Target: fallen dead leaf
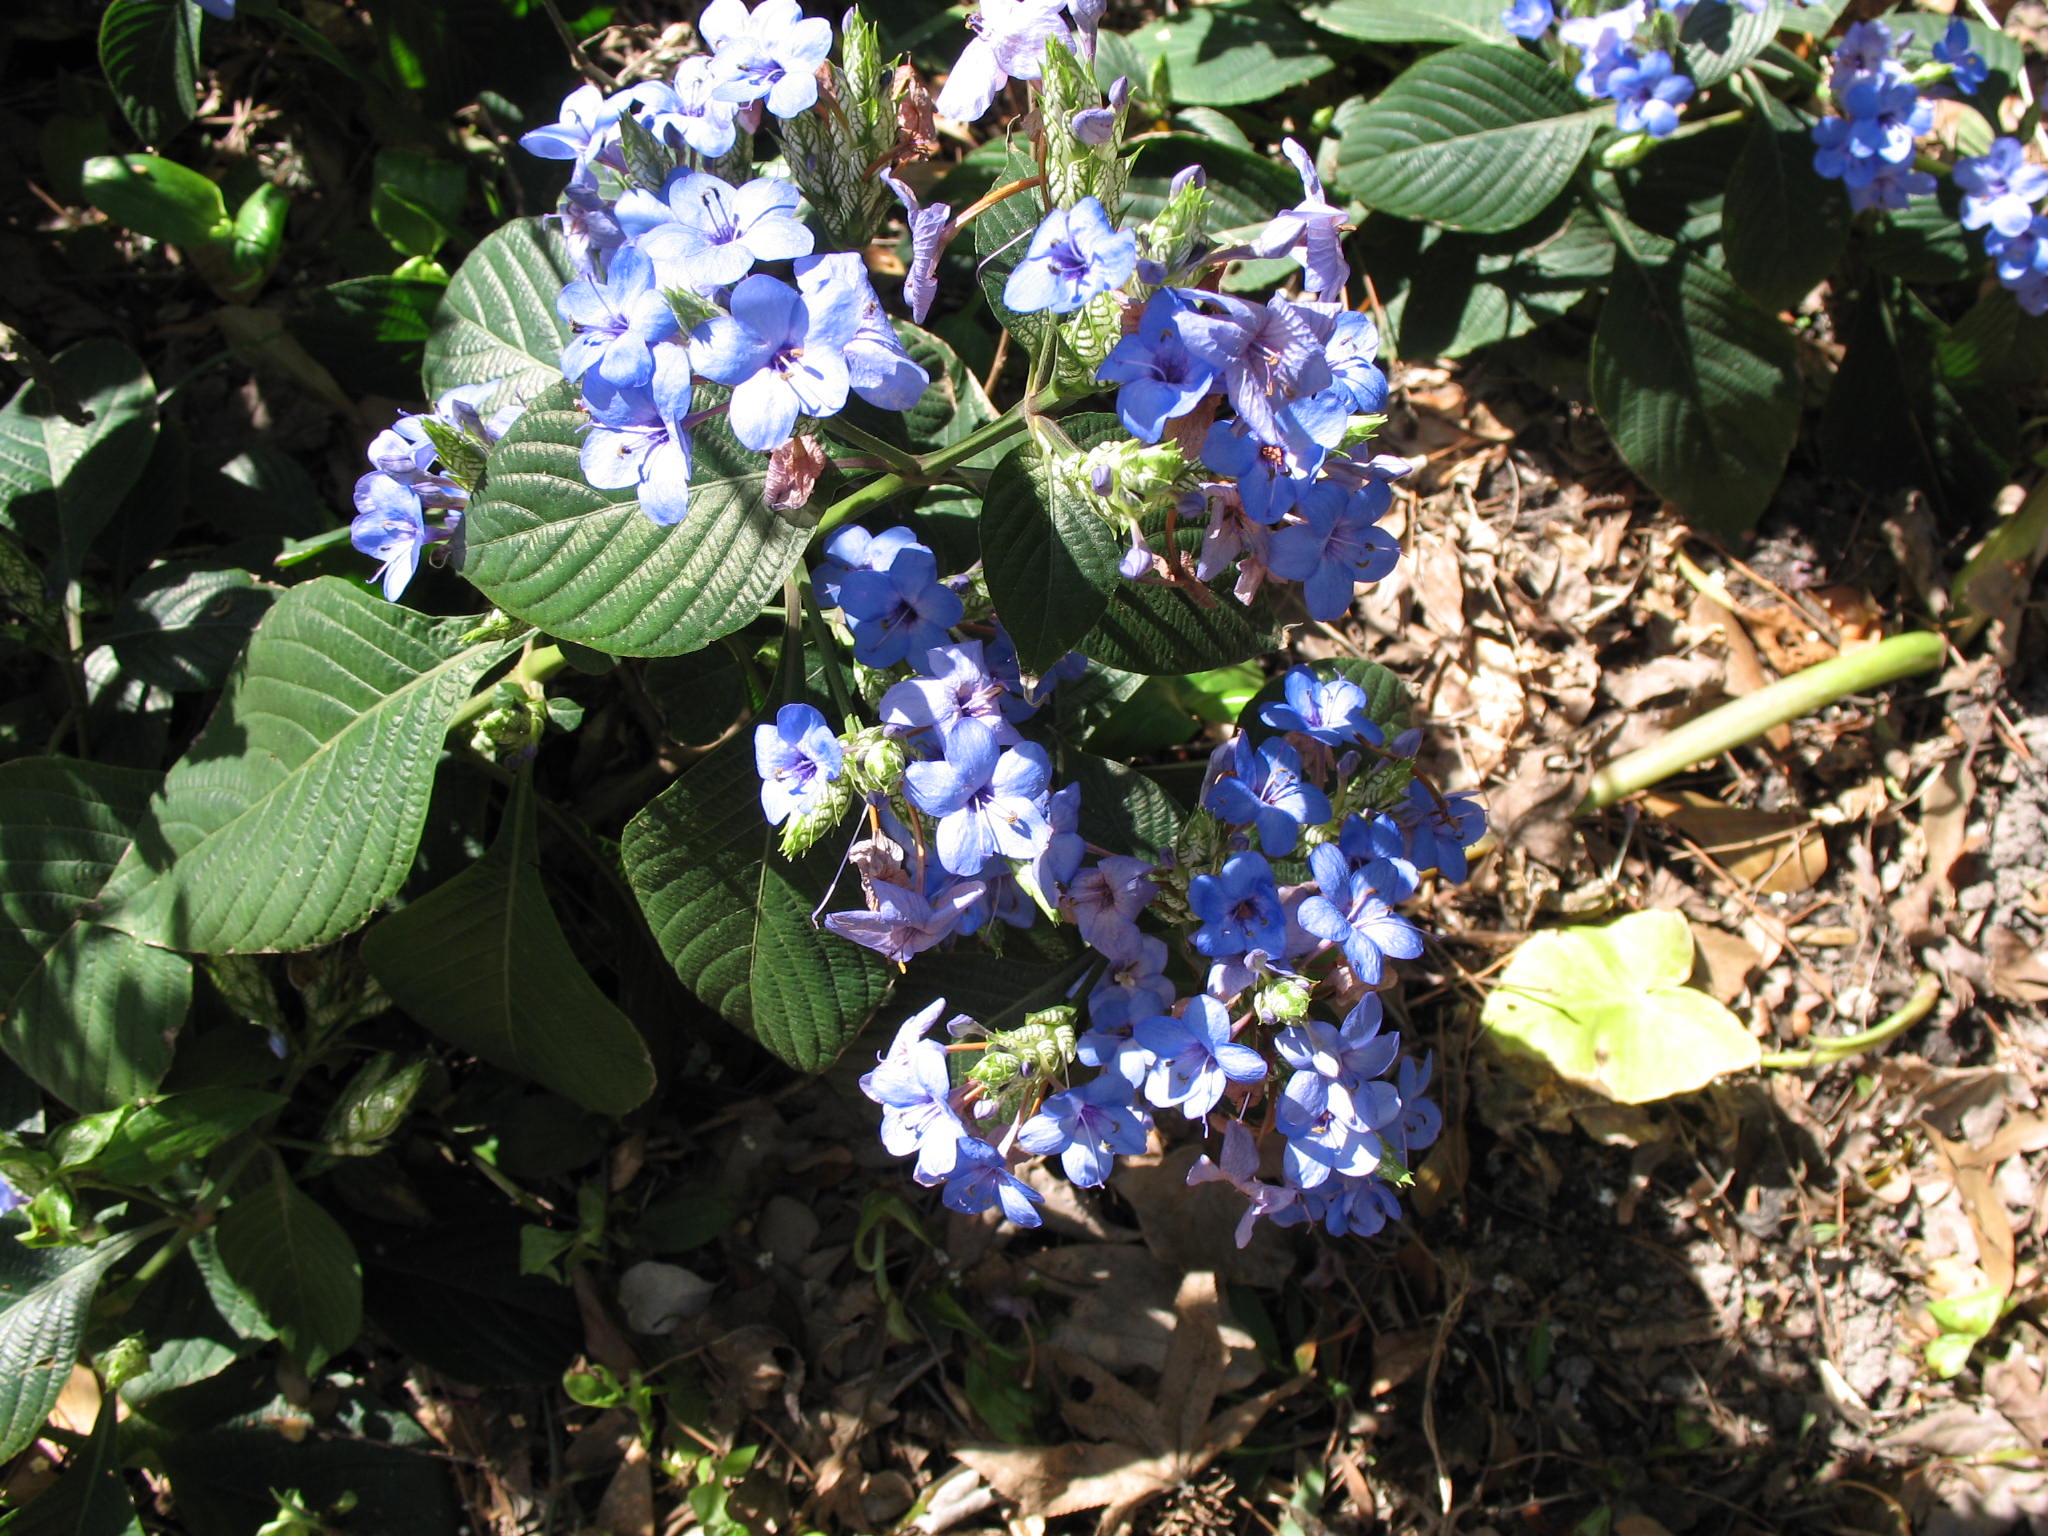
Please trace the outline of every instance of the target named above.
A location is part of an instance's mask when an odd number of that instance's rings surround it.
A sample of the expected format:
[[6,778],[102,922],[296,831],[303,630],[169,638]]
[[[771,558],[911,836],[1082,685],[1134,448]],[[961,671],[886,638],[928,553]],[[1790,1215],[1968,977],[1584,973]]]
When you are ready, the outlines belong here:
[[1991,989],[1998,995],[2011,1001],[2031,1004],[2048,1003],[2048,949],[2030,950],[2022,939],[2005,927],[1991,928],[1986,944]]
[[1749,976],[1761,967],[1762,959],[1755,947],[1741,937],[1716,926],[1692,921],[1691,926],[1696,948],[1695,981],[1720,1003],[1731,1004],[1747,989]]
[[1645,795],[1641,802],[1645,809],[1689,838],[1728,873],[1752,891],[1792,895],[1811,888],[1828,869],[1826,846],[1810,817],[1799,811],[1762,811],[1725,805],[1695,791]]

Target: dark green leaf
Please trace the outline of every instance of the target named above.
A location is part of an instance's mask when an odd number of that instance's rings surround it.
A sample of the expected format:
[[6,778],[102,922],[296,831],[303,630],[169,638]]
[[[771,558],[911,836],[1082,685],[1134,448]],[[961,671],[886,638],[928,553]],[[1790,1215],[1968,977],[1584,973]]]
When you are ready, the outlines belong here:
[[219,187],[208,178],[173,161],[146,154],[102,155],[86,162],[80,176],[85,198],[126,228],[157,241],[190,248],[229,238],[233,229]]
[[100,27],[98,49],[101,66],[110,87],[138,137],[147,144],[162,145],[177,135],[192,119],[198,67],[199,9],[189,0],[123,0],[106,8]]
[[342,387],[409,399],[417,393],[436,310],[448,291],[448,285],[421,279],[373,275],[335,283],[311,291],[289,321],[292,333],[319,362],[333,373]]
[[1147,66],[1146,75],[1132,77],[1136,85],[1149,78],[1152,60],[1164,59],[1172,102],[1210,106],[1242,105],[1263,101],[1321,76],[1334,66],[1317,48],[1310,34],[1281,7],[1258,0],[1243,3],[1200,6],[1150,23],[1125,37],[1131,52]]
[[1595,404],[1629,467],[1692,521],[1730,533],[1751,527],[1775,491],[1799,424],[1799,401],[1795,351],[1790,332],[1746,297],[1724,273],[1679,251],[1652,267],[1621,261],[1598,323],[1591,359]]
[[9,1536],[142,1536],[142,1528],[121,1471],[119,1422],[121,1401],[111,1393],[102,1398],[91,1435],[56,1484],[35,1497],[6,1527]]
[[209,727],[167,777],[146,826],[108,889],[123,902],[107,921],[149,943],[216,954],[310,948],[352,932],[399,889],[414,859],[448,722],[486,670],[508,652],[512,641],[463,647],[460,628],[388,603],[351,580],[321,578],[286,591],[258,628]]
[[1938,346],[1938,369],[1941,376],[1959,383],[1981,383],[2009,389],[2028,385],[2048,375],[2048,315],[2030,315],[2021,310],[2013,293],[2001,287],[1985,293],[1958,321]]
[[1310,22],[1342,36],[1373,43],[1437,43],[1504,42],[1509,37],[1499,20],[1503,7],[1488,0],[1444,0],[1427,6],[1412,0],[1332,0],[1303,12]]
[[977,428],[995,420],[998,414],[977,380],[950,345],[938,337],[900,318],[893,322],[899,339],[911,357],[930,374],[931,382],[917,404],[901,415],[907,441],[916,451],[927,452],[960,441]]
[[1481,233],[1510,230],[1538,214],[1563,190],[1609,113],[1604,107],[1588,108],[1556,71],[1524,51],[1485,45],[1469,45],[1440,52],[1410,67],[1373,101],[1351,101],[1339,112],[1336,185],[1373,208]]
[[[848,827],[829,832],[803,859],[788,862],[777,852],[778,836],[763,820],[751,744],[744,739],[710,754],[642,810],[625,828],[621,851],[626,872],[658,942],[685,986],[783,1060],[805,1071],[820,1070],[836,1058],[887,994],[893,969],[882,956],[814,925],[811,915],[840,871]],[[838,904],[858,905],[857,890]]]
[[1821,177],[1812,169],[1813,147],[1809,134],[1796,123],[1772,123],[1759,116],[1748,126],[1746,143],[1731,168],[1723,207],[1722,242],[1728,273],[1769,311],[1791,308],[1834,269],[1848,240],[1850,213],[1839,181]]
[[172,1095],[123,1113],[112,1134],[86,1164],[99,1176],[116,1182],[134,1185],[153,1183],[184,1161],[200,1158],[286,1104],[282,1096],[252,1088],[208,1087]]
[[1059,754],[1057,781],[1081,784],[1080,832],[1088,842],[1111,853],[1156,858],[1173,844],[1180,831],[1182,818],[1171,800],[1158,786],[1128,766],[1085,752],[1067,751]]
[[435,315],[433,334],[425,347],[424,380],[426,396],[437,397],[452,387],[500,380],[495,402],[534,396],[561,380],[560,355],[572,332],[556,313],[555,302],[561,288],[573,277],[560,238],[529,217],[506,224],[482,241],[458,269]]
[[604,997],[577,960],[549,904],[540,877],[530,782],[524,778],[490,852],[471,869],[379,923],[365,942],[362,958],[400,1007],[436,1036],[598,1112],[621,1115],[644,1101],[656,1086],[653,1066],[635,1026]]
[[1177,675],[1226,665],[1268,652],[1278,644],[1273,621],[1263,602],[1248,609],[1231,594],[1227,581],[1211,587],[1206,602],[1180,589],[1146,583],[1121,582],[1113,593],[1103,617],[1075,648],[1091,659],[1121,671],[1154,675]]
[[95,339],[71,347],[54,359],[54,370],[93,417],[86,426],[68,420],[42,384],[28,384],[0,412],[0,521],[50,558],[49,585],[60,590],[80,569],[87,547],[115,513],[149,460],[159,430],[154,384],[139,359],[117,340]]
[[1692,7],[1680,29],[1680,44],[1674,63],[1679,70],[1692,77],[1701,90],[1714,86],[1752,61],[1775,38],[1781,18],[1781,8],[1774,0],[1753,12],[1739,4],[1713,4]]
[[1030,1013],[1076,1000],[1074,985],[1102,958],[1080,942],[1070,927],[1052,925],[1040,920],[1031,928],[1007,935],[1001,956],[977,949],[932,950],[916,957],[899,985],[890,1015],[904,1018],[943,997],[950,1010],[968,1015],[991,1030],[1020,1028]]
[[0,766],[0,1003],[0,1044],[19,1066],[53,1095],[80,1112],[113,1109],[154,1090],[169,1066],[172,1042],[186,1015],[191,989],[190,964],[179,956],[148,948],[122,933],[94,925],[103,888],[146,818],[155,775],[56,758],[27,758]]
[[137,1240],[132,1234],[110,1238],[89,1249],[29,1249],[8,1236],[0,1237],[0,1461],[12,1460],[38,1436],[76,1362],[93,1296],[109,1270],[132,1250]]
[[222,686],[250,636],[279,593],[277,589],[260,585],[242,568],[172,563],[150,569],[125,595],[99,637],[129,673],[165,690],[206,690]]
[[1977,239],[1960,225],[1961,192],[1951,178],[1940,178],[1935,197],[1914,197],[1905,209],[1885,213],[1874,228],[1857,231],[1852,243],[1855,253],[1883,273],[1912,283],[1962,282],[1975,278],[1983,267]]
[[468,178],[459,164],[414,151],[388,147],[378,152],[372,174],[374,189],[369,210],[373,224],[402,256],[432,257],[460,223]]
[[215,1229],[215,1250],[224,1273],[253,1300],[277,1335],[311,1373],[352,1344],[362,1324],[362,1283],[360,1262],[352,1242],[330,1214],[294,1184],[277,1162],[266,1175],[246,1186],[223,1213]]
[[166,1442],[162,1454],[169,1481],[177,1488],[181,1526],[193,1536],[250,1536],[279,1513],[274,1490],[292,1490],[310,1508],[324,1512],[348,1499],[348,1514],[337,1515],[330,1528],[387,1536],[443,1536],[463,1529],[467,1521],[444,1455],[346,1435],[292,1439],[266,1429],[233,1426],[179,1435]]
[[578,461],[586,418],[576,405],[573,387],[559,382],[534,402],[492,451],[485,490],[466,515],[464,573],[497,607],[558,637],[588,644],[613,655],[664,656],[690,652],[752,620],[800,559],[809,535],[809,524],[769,508],[763,499],[767,459],[739,445],[721,419],[696,428],[689,515],[666,528],[649,520],[630,491],[595,491],[584,481]]
[[1117,565],[1122,552],[1116,534],[1096,509],[1095,498],[1075,488],[1061,472],[1057,460],[1029,442],[1011,450],[989,477],[980,522],[982,556],[990,594],[1026,670],[1037,673],[1049,670],[1090,630],[1106,610],[1110,594],[1121,581]]

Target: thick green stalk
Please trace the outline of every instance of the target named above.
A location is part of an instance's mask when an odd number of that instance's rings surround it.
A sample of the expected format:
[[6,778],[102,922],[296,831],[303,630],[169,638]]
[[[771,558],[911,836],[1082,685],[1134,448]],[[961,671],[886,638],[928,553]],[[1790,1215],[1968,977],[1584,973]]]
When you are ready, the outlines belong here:
[[1947,651],[1946,638],[1934,632],[1916,632],[1894,637],[1868,649],[1820,663],[1687,722],[1656,742],[1604,765],[1593,777],[1577,814],[1597,811],[1701,761],[1711,759],[1772,729],[1846,696],[1875,689],[1939,666]]
[[910,491],[938,482],[947,472],[992,445],[1023,431],[1026,422],[1020,410],[1015,408],[951,445],[916,458],[917,476],[895,473],[884,474],[848,493],[826,511],[815,528],[811,543],[816,546],[841,526]]
[[1794,1070],[1827,1065],[1878,1047],[1897,1037],[1932,1011],[1941,991],[1939,979],[1930,972],[1921,976],[1913,994],[1898,1010],[1870,1029],[1846,1036],[1822,1040],[1808,1050],[1766,1054],[1759,1059],[1759,1067],[1771,1070]]
[[[503,681],[543,684],[563,670],[569,663],[559,647],[550,645],[536,648],[526,653]],[[496,682],[485,687],[466,701],[451,719],[447,733],[452,736],[465,729],[489,709]]]

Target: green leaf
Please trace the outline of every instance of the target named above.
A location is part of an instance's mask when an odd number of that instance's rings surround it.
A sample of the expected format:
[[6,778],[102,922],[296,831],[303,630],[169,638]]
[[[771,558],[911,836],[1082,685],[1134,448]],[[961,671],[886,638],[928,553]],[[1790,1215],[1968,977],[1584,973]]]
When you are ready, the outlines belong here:
[[1962,193],[1951,178],[1940,178],[1935,197],[1914,197],[1905,209],[1885,212],[1874,228],[1858,230],[1852,242],[1854,254],[1880,271],[1908,282],[1931,283],[1972,281],[1981,271],[1982,261],[1977,242],[1960,224]]
[[81,1113],[112,1109],[153,1091],[169,1067],[173,1040],[186,1015],[192,985],[189,962],[96,924],[102,890],[146,818],[156,775],[56,758],[26,758],[0,766],[0,946],[0,1047],[43,1088]]
[[[1051,317],[1041,312],[1019,314],[1008,309],[1001,299],[1010,274],[1026,252],[1031,235],[1046,214],[1042,190],[1026,190],[1001,200],[976,217],[972,228],[980,285],[996,320],[1030,356],[1036,353]],[[990,188],[1039,175],[1039,168],[1022,147],[1006,142],[985,147],[1003,158],[981,162],[995,169],[987,184]],[[950,188],[955,178],[948,177],[946,185]]]
[[88,545],[114,515],[149,460],[159,430],[154,384],[140,360],[118,341],[97,339],[79,343],[57,356],[53,368],[93,418],[82,427],[67,419],[42,384],[28,384],[0,410],[0,522],[50,558],[49,585],[59,589],[79,572]]
[[1967,1366],[1970,1355],[1979,1341],[1975,1337],[1966,1334],[1944,1333],[1929,1341],[1924,1347],[1924,1354],[1930,1370],[1941,1380],[1951,1379],[1962,1372]]
[[1649,268],[1632,260],[1619,263],[1594,336],[1591,367],[1595,403],[1619,450],[1634,471],[1696,523],[1725,533],[1751,527],[1774,493],[1799,426],[1799,396],[1795,349],[1789,331],[1749,300],[1725,273],[1680,252]]
[[2020,388],[2048,375],[2048,315],[2029,315],[2020,309],[2015,294],[2001,287],[1983,294],[1941,340],[1937,349],[1938,371],[1944,378],[1988,384],[2007,389]]
[[1233,596],[1226,580],[1208,589],[1210,600],[1205,602],[1178,588],[1146,583],[1119,582],[1101,619],[1074,647],[1091,659],[1120,671],[1153,675],[1178,675],[1223,666],[1269,652],[1278,645],[1276,626],[1263,601],[1248,609]]
[[1521,50],[1486,45],[1467,45],[1433,55],[1410,67],[1372,102],[1350,101],[1339,111],[1336,186],[1375,209],[1480,233],[1510,230],[1536,216],[1563,190],[1599,129],[1611,115],[1605,107],[1587,108],[1555,70]]
[[1131,51],[1149,67],[1154,60],[1164,59],[1172,102],[1207,106],[1245,105],[1263,101],[1322,76],[1335,66],[1298,22],[1277,5],[1252,0],[1248,3],[1200,6],[1150,23],[1125,36]]
[[928,452],[960,441],[978,428],[997,419],[998,413],[975,377],[948,342],[900,318],[893,323],[900,341],[913,360],[926,369],[932,380],[917,404],[900,416],[907,441],[918,452]]
[[2005,1312],[2005,1295],[1996,1288],[1930,1303],[1928,1313],[1944,1331],[1979,1339],[1988,1338]]
[[1692,77],[1701,90],[1717,85],[1752,61],[1775,38],[1782,16],[1780,4],[1770,2],[1754,12],[1735,4],[1694,6],[1680,27],[1679,47],[1674,62],[1678,69]]
[[1078,491],[1059,470],[1058,461],[1031,442],[1013,449],[990,474],[979,525],[983,561],[991,597],[1027,671],[1041,673],[1055,665],[1100,619],[1120,578],[1118,567],[1121,549],[1114,531],[1096,510],[1093,497]]
[[1000,956],[978,949],[930,950],[913,959],[894,996],[891,1014],[906,1017],[943,997],[951,1010],[970,1016],[992,1031],[1021,1027],[1030,1013],[1075,1000],[1073,987],[1102,957],[1082,944],[1071,928],[1042,923],[1007,936]]
[[30,1249],[11,1239],[0,1241],[0,1462],[11,1460],[37,1438],[76,1362],[93,1297],[109,1270],[132,1250],[138,1239],[132,1234],[110,1238],[89,1249]]
[[171,563],[148,570],[126,593],[99,637],[127,672],[155,686],[174,691],[208,690],[221,687],[252,633],[279,594],[278,589],[257,584],[252,574],[240,568]]
[[1508,36],[1499,20],[1503,7],[1488,0],[1443,0],[1426,6],[1414,0],[1332,0],[1328,4],[1312,7],[1303,13],[1311,23],[1342,36],[1370,43],[1439,43],[1504,42]]
[[123,0],[107,7],[100,26],[98,48],[100,63],[110,88],[138,137],[145,143],[161,145],[177,135],[192,119],[198,68],[199,9],[189,0]]
[[1080,833],[1090,843],[1111,853],[1156,858],[1173,844],[1181,829],[1182,815],[1167,794],[1142,774],[1124,764],[1081,751],[1063,751],[1057,762],[1057,782],[1081,784]]
[[1952,345],[1953,334],[1907,290],[1872,277],[1858,294],[1839,330],[1845,349],[1816,431],[1822,459],[1829,472],[1873,489],[1919,488],[1932,497],[1955,528],[1976,527],[2003,483],[2020,445],[2017,409],[2010,389],[1967,371],[1974,354]]
[[352,1343],[362,1327],[362,1278],[360,1260],[347,1234],[327,1211],[292,1182],[279,1162],[274,1161],[267,1175],[244,1187],[222,1215],[215,1229],[215,1252],[223,1272],[252,1299],[276,1334],[312,1374]]
[[124,227],[151,239],[190,248],[231,237],[233,228],[219,187],[210,179],[175,162],[148,154],[100,155],[84,163],[80,181],[86,198]]
[[1795,122],[1770,122],[1759,116],[1749,124],[1746,143],[1731,167],[1722,214],[1721,238],[1728,274],[1769,311],[1791,308],[1835,269],[1849,238],[1850,211],[1839,181],[1821,177],[1812,169],[1813,145],[1809,135]]
[[379,151],[373,168],[370,216],[376,228],[402,256],[432,257],[460,222],[468,179],[461,165],[411,150],[388,147]]
[[1719,1077],[1757,1066],[1761,1049],[1738,1018],[1710,996],[1686,985],[1695,960],[1690,926],[1679,911],[1657,910],[1631,914],[1603,927],[1572,927],[1531,936],[1516,949],[1482,1008],[1481,1025],[1509,1053],[1541,1059],[1566,1080],[1622,1103],[1643,1103],[1698,1089]]
[[214,954],[304,949],[327,943],[355,929],[398,890],[412,866],[448,724],[486,670],[508,652],[513,641],[462,647],[462,621],[443,622],[387,603],[351,580],[322,578],[287,591],[257,629],[218,710],[184,759],[171,769],[142,833],[109,888],[124,903],[106,920],[147,943]]
[[435,316],[433,333],[425,347],[424,394],[433,399],[452,387],[501,380],[494,403],[535,396],[561,380],[560,353],[571,337],[570,327],[557,316],[555,305],[560,289],[574,277],[559,236],[544,230],[537,218],[509,222],[484,239],[457,269]]
[[[811,914],[839,873],[848,827],[827,833],[805,858],[792,862],[779,856],[779,835],[763,821],[751,746],[743,739],[710,754],[650,803],[626,826],[621,847],[624,868],[656,939],[686,987],[784,1061],[804,1071],[820,1071],[837,1057],[888,993],[894,969],[882,956],[813,924]],[[856,888],[840,904],[858,904]]]
[[675,526],[659,527],[642,511],[632,491],[599,491],[585,483],[578,460],[586,417],[575,405],[574,387],[559,382],[537,399],[492,451],[484,491],[465,516],[465,575],[499,608],[554,635],[621,656],[672,656],[692,651],[752,620],[799,561],[809,536],[808,522],[770,509],[763,500],[767,458],[740,446],[721,419],[696,428],[689,514]]
[[379,923],[362,946],[364,962],[402,1009],[433,1034],[484,1060],[513,1071],[594,1111],[619,1116],[646,1100],[655,1087],[655,1073],[645,1045],[630,1019],[611,1004],[580,965],[551,908],[541,881],[531,783],[524,775],[492,848],[475,866]]
[[316,360],[333,372],[343,387],[408,399],[417,392],[436,313],[450,285],[419,278],[372,276],[341,281],[308,292],[290,318],[290,331]]
[[279,1094],[243,1087],[206,1087],[171,1096],[121,1112],[111,1135],[82,1163],[100,1177],[119,1183],[139,1185],[154,1183],[182,1162],[203,1157],[262,1118],[283,1108],[287,1101]]
[[102,1398],[90,1437],[55,1484],[38,1495],[5,1527],[8,1536],[142,1536],[142,1528],[121,1471],[119,1420],[120,1399],[110,1393]]

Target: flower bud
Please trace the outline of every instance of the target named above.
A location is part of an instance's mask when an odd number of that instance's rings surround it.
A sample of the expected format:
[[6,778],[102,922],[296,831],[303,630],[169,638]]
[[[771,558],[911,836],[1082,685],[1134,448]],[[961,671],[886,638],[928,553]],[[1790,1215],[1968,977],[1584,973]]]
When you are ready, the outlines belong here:
[[854,802],[855,794],[846,774],[842,773],[839,777],[824,784],[808,809],[791,815],[782,825],[781,852],[784,858],[794,859],[802,856],[821,838],[838,826]]
[[1262,1022],[1269,1024],[1281,1024],[1297,1022],[1306,1016],[1310,1000],[1310,987],[1300,979],[1267,974],[1261,978],[1255,994],[1254,1006]]
[[840,739],[843,756],[843,773],[852,790],[859,794],[895,795],[899,790],[907,763],[907,752],[901,738],[889,735],[881,726],[867,726],[845,733]]

